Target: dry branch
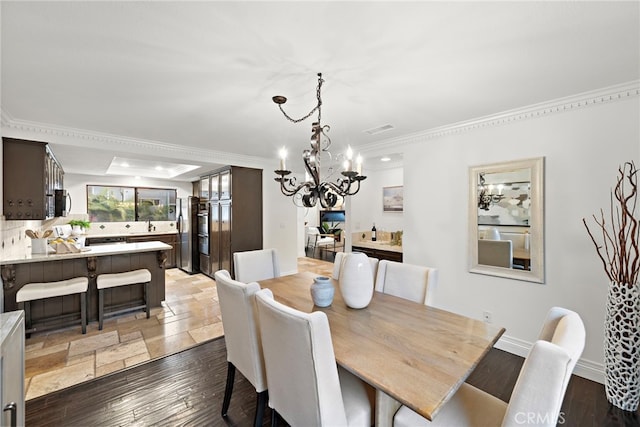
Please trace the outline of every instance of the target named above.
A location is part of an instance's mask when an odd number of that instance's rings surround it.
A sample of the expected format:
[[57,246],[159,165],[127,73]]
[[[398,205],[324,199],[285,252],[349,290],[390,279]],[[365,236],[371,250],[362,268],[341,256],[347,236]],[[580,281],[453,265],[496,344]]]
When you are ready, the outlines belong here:
[[640,229],[638,225],[638,220],[635,215],[638,190],[637,179],[637,170],[633,162],[627,162],[619,168],[619,173],[615,187],[611,194],[610,209],[609,215],[611,223],[606,222],[604,213],[601,208],[600,217],[593,215],[593,219],[602,236],[599,243],[583,217],[583,222],[601,260],[605,271],[610,280],[630,287],[637,282],[640,266],[640,253],[638,245]]

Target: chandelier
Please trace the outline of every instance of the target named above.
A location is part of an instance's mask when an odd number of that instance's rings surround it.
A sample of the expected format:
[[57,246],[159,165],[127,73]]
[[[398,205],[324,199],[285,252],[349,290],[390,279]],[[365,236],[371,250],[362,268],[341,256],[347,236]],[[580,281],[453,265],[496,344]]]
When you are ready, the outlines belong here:
[[496,194],[493,193],[494,187],[495,186],[491,185],[486,186],[485,183],[484,173],[479,173],[479,185],[480,189],[478,199],[478,208],[487,211],[490,209],[490,206],[499,202],[505,197],[502,193],[503,185],[497,185],[498,193]]
[[[283,96],[275,96],[271,99],[277,104],[280,110],[289,121],[296,123],[304,121],[317,111],[317,121],[313,122],[311,128],[311,149],[304,150],[302,156],[307,174],[304,182],[298,183],[296,177],[290,176],[291,171],[286,169],[286,151],[283,147],[280,153],[280,168],[275,171],[276,175],[275,180],[280,183],[281,192],[287,196],[292,196],[295,204],[300,199],[303,207],[313,207],[319,202],[323,208],[331,208],[335,206],[339,197],[355,195],[360,190],[360,182],[367,178],[362,175],[362,159],[358,155],[355,171],[353,167],[352,151],[350,147],[347,151],[341,176],[336,177],[334,181],[321,181],[321,154],[326,153],[330,160],[333,160],[329,149],[331,141],[327,134],[330,129],[329,125],[321,125],[321,88],[323,83],[322,74],[318,72],[318,83],[316,91],[317,105],[306,115],[299,119],[293,119],[285,112],[282,106],[288,99]],[[332,177],[334,170],[332,165],[328,170],[328,178]],[[336,160],[340,159],[339,155]]]

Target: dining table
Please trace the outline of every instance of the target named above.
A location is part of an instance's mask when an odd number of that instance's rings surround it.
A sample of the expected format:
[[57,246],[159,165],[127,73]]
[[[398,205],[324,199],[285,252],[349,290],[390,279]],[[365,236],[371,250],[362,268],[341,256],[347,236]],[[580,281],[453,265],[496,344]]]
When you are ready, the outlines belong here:
[[338,364],[374,388],[376,395],[375,426],[392,426],[394,413],[403,404],[429,420],[433,419],[498,340],[506,329],[445,310],[375,291],[372,299],[367,307],[360,309],[348,308],[342,297],[338,281],[332,279],[335,287],[335,294],[331,305],[323,308],[314,305],[309,288],[318,274],[310,272],[298,273],[259,281],[260,286],[271,290],[276,300],[290,307],[304,312],[323,311],[328,317],[335,356]]

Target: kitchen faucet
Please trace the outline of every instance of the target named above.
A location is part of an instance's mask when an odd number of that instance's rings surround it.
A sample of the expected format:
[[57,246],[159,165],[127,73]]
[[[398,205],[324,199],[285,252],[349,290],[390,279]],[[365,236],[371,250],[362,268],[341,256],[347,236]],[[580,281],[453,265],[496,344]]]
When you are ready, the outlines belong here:
[[150,232],[154,229],[156,228],[152,225],[150,218],[148,221],[148,232]]

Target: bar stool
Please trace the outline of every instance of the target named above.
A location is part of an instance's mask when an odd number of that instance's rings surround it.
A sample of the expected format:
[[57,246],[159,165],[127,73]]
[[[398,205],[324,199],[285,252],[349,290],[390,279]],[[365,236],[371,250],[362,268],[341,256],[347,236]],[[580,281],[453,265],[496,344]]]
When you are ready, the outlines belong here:
[[55,282],[32,283],[26,284],[16,292],[16,300],[20,309],[24,309],[25,313],[26,333],[33,332],[31,316],[31,301],[80,293],[81,311],[82,334],[86,334],[87,317],[86,302],[86,297],[88,286],[88,278],[84,277],[78,277]]
[[104,289],[135,284],[144,284],[144,304],[136,307],[131,307],[121,310],[112,311],[108,314],[113,315],[139,308],[144,308],[146,312],[146,319],[150,318],[150,310],[148,301],[149,287],[151,280],[151,274],[149,270],[145,269],[140,269],[131,271],[119,273],[103,274],[98,275],[97,282],[99,305],[98,315],[99,319],[99,330],[103,330],[104,310]]

